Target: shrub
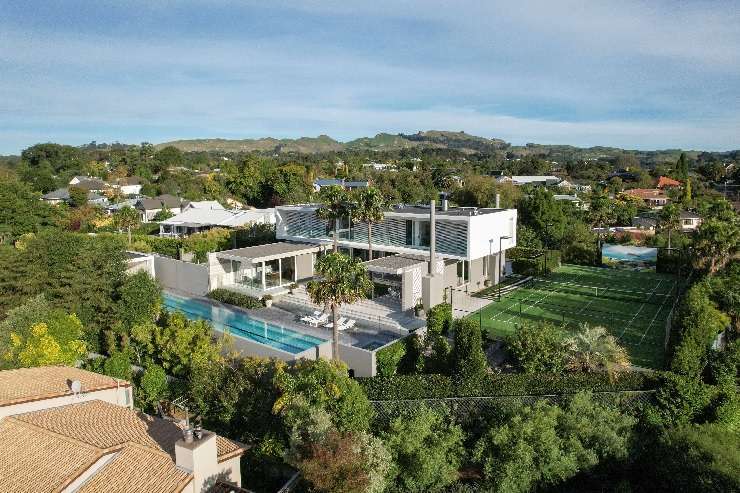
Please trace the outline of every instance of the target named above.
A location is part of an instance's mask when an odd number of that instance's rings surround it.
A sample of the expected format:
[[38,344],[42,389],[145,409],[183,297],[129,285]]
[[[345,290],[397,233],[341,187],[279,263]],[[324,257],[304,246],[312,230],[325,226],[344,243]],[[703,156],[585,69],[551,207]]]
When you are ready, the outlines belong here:
[[112,353],[111,356],[105,359],[102,369],[103,373],[109,376],[123,380],[130,381],[132,380],[131,358],[129,353],[121,351]]
[[548,323],[540,323],[538,324],[525,324],[511,336],[507,340],[507,345],[516,366],[523,371],[530,373],[559,372],[563,370],[565,366],[566,347],[562,336],[555,327]]
[[427,315],[427,335],[432,338],[436,335],[448,335],[452,322],[452,306],[448,303],[441,303],[431,308]]
[[463,444],[463,433],[460,426],[452,424],[440,413],[423,406],[409,415],[396,418],[390,424],[387,430],[381,436],[393,459],[393,467],[391,471],[392,480],[396,483],[394,491],[417,492],[438,491],[456,480],[464,451]]
[[442,336],[437,336],[431,344],[432,355],[427,359],[426,366],[426,371],[431,373],[450,374],[450,367],[451,347],[446,337]]
[[256,298],[244,294],[221,288],[219,288],[209,292],[206,296],[220,302],[237,306],[247,309],[256,309],[261,308],[264,306],[262,302]]
[[132,244],[142,243],[147,245],[150,251],[166,257],[179,258],[182,245],[182,240],[178,238],[161,237],[146,235],[132,235]]
[[453,365],[452,371],[460,390],[466,394],[479,392],[479,388],[486,375],[487,363],[485,355],[483,351],[481,330],[477,322],[470,319],[461,319],[454,322],[454,346],[452,355]]
[[425,346],[421,336],[417,334],[412,334],[403,339],[403,341],[405,348],[405,353],[399,364],[399,372],[409,374],[422,372],[424,368],[424,356]]
[[529,259],[524,258],[520,259],[516,259],[512,261],[512,268],[513,272],[519,274],[527,276],[537,275],[539,272],[539,263],[534,259]]
[[152,364],[146,368],[141,377],[138,388],[138,399],[150,408],[154,408],[158,402],[166,396],[168,388],[167,376],[164,369],[160,365]]
[[406,344],[404,340],[400,340],[376,352],[376,367],[378,376],[390,376],[396,374],[398,371],[400,362],[406,353]]

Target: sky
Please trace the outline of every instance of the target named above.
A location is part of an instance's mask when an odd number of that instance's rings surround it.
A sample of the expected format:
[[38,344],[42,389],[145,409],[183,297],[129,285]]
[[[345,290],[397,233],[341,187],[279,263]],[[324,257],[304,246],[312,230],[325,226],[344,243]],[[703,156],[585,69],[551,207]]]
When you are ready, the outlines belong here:
[[91,142],[157,143],[175,139],[328,136],[344,141],[381,132],[408,133],[432,129],[457,131],[503,139],[516,145],[527,143],[618,146],[633,149],[682,149],[725,150],[740,148],[740,0],[695,1],[497,0],[250,1],[246,0],[0,0],[0,154],[13,154],[40,141],[78,145]]

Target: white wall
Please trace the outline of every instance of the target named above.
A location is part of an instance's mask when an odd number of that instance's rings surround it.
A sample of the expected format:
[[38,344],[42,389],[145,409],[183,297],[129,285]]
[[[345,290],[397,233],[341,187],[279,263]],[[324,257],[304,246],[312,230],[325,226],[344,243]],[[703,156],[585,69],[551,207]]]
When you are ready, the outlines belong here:
[[347,364],[348,367],[354,371],[355,376],[360,377],[374,377],[376,374],[376,364],[375,351],[370,351],[352,346],[340,344],[339,349],[340,359]]
[[516,246],[516,235],[517,213],[517,209],[507,209],[499,212],[483,214],[470,217],[470,225],[468,229],[468,259],[476,259],[499,251],[499,238],[503,236],[511,236],[511,239],[501,241],[501,248],[505,250]]

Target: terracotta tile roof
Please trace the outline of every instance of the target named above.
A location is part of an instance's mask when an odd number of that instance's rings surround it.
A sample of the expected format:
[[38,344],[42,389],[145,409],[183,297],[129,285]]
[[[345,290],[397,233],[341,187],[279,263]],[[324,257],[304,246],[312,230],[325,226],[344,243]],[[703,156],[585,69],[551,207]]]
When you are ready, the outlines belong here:
[[[149,416],[124,407],[97,400],[93,400],[4,418],[0,423],[0,431],[3,441],[0,465],[0,489],[10,484],[12,492],[58,491],[85,473],[95,462],[112,454],[111,459],[83,483],[79,491],[86,493],[129,493],[146,491],[167,492],[179,492],[192,480],[192,476],[175,466],[174,443],[182,436],[180,427],[174,422]],[[217,451],[219,462],[241,454],[246,450],[241,444],[217,436]]]
[[33,493],[41,491],[55,491],[62,488],[96,461],[102,453],[96,448],[66,437],[61,436],[8,416],[0,422],[0,436],[2,436],[2,451],[0,455],[0,488],[4,491],[19,493]]
[[113,388],[130,386],[129,382],[121,381],[117,382],[113,378],[84,370],[70,367],[56,366],[28,368],[0,371],[0,406],[6,406],[26,402],[70,395],[70,383],[75,380],[79,380],[82,384],[83,393]]
[[660,176],[657,185],[658,188],[671,187],[676,187],[681,186],[681,182],[678,181],[668,177],[662,176]]
[[[182,435],[181,428],[175,422],[154,417],[99,400],[92,400],[72,405],[53,408],[15,416],[20,420],[80,441],[100,449],[110,449],[128,442],[133,443],[168,454],[174,461],[175,453],[175,443]],[[222,460],[244,450],[241,445],[218,435],[217,439],[218,459]]]
[[623,193],[644,199],[668,198],[662,190],[658,189],[641,189],[633,189],[627,190]]
[[168,457],[149,448],[134,444],[128,444],[119,451],[114,459],[105,465],[87,481],[83,484],[77,493],[119,493],[142,492],[179,492],[192,480],[192,476],[184,471],[177,468],[174,462]]

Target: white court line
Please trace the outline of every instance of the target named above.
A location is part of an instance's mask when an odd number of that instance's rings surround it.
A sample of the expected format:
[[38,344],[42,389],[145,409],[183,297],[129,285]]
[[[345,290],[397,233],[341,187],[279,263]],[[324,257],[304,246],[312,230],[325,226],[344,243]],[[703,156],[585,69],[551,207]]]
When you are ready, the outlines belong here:
[[651,321],[648,327],[643,334],[637,346],[641,345],[646,335],[650,330],[653,324],[657,317],[662,311],[666,301],[668,297],[666,296],[663,301],[655,315]]
[[[643,302],[630,320],[625,327],[619,337],[620,340],[631,325],[645,306],[648,302]],[[661,284],[663,280],[661,279],[653,288],[648,296],[648,300]],[[660,307],[655,315],[660,312]],[[665,297],[663,302],[665,302]],[[656,317],[653,317],[653,321],[654,319]],[[661,306],[662,308],[662,303]]]

